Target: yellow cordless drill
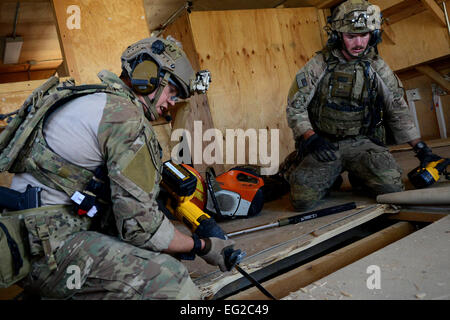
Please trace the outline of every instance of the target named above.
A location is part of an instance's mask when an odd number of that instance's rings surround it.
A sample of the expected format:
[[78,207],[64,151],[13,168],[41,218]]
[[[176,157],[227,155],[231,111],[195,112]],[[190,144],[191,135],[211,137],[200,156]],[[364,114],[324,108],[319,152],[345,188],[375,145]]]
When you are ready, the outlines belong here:
[[424,167],[420,166],[417,167],[408,173],[408,177],[414,187],[419,189],[427,187],[433,184],[439,180],[442,173],[446,178],[446,179],[450,180],[450,175],[446,170],[448,165],[450,165],[450,158],[446,159],[442,158],[438,160],[430,162]]

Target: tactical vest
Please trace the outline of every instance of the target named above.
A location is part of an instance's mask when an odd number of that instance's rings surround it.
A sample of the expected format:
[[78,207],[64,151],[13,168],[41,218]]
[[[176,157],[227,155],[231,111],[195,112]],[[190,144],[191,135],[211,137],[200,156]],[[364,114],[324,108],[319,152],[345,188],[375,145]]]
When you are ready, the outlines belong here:
[[26,108],[30,110],[25,120],[16,131],[15,135],[1,154],[0,170],[7,170],[12,173],[21,173],[26,172],[31,174],[43,184],[51,188],[65,192],[70,197],[76,190],[82,190],[93,175],[92,171],[73,164],[53,152],[46,142],[43,133],[43,128],[48,115],[62,105],[73,99],[86,95],[100,92],[117,95],[128,100],[141,110],[142,105],[130,91],[123,87],[119,78],[108,71],[105,70],[98,74],[103,84],[75,86],[73,82],[66,82],[59,84],[57,79],[50,79],[51,84],[44,93],[41,89],[35,98],[33,97]]
[[[72,80],[60,83],[58,78],[52,77],[29,96],[7,127],[0,135],[0,172],[7,171],[14,173],[30,173],[41,183],[54,189],[65,192],[70,198],[76,191],[83,191],[93,179],[94,172],[71,163],[52,151],[45,140],[43,130],[48,115],[61,106],[73,99],[86,95],[100,92],[116,95],[126,99],[140,110],[144,116],[141,104],[135,95],[125,87],[120,79],[109,71],[104,70],[98,74],[102,84],[76,86]],[[23,247],[29,247],[31,256],[44,252],[51,270],[57,267],[53,255],[53,250],[72,233],[91,229],[91,219],[85,216],[78,216],[70,206],[47,206],[39,208],[7,213],[0,216],[0,251],[3,257],[0,263],[0,287],[10,285],[24,277],[28,273],[29,265],[27,254],[23,252]],[[162,171],[159,146],[156,136],[151,126],[146,126],[150,131],[148,144],[152,160],[157,170]],[[28,235],[21,239],[19,235],[25,227]],[[23,245],[22,239],[29,239],[29,245]],[[18,260],[22,266],[17,269]],[[19,220],[10,220],[16,216]],[[16,223],[10,221],[21,221]]]
[[327,67],[324,75],[318,85],[317,90],[309,106],[309,115],[313,126],[316,131],[337,140],[350,136],[365,135],[371,137],[375,137],[375,132],[380,125],[382,108],[377,99],[377,83],[375,77],[375,73],[369,74],[370,65],[369,61],[363,59],[344,63],[340,63],[338,59],[329,52],[325,52],[324,56],[327,63]]

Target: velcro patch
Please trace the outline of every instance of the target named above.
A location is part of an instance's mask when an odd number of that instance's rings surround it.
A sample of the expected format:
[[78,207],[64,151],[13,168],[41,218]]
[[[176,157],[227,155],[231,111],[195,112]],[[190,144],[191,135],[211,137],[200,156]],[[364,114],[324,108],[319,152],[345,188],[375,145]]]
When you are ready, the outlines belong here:
[[303,72],[298,74],[297,73],[296,78],[298,87],[301,88],[306,87],[308,84],[306,77],[306,74]]
[[154,165],[148,148],[145,143],[138,151],[123,171],[123,175],[129,179],[133,182],[140,188],[147,193],[150,193],[153,189],[155,184],[156,174],[156,169]]

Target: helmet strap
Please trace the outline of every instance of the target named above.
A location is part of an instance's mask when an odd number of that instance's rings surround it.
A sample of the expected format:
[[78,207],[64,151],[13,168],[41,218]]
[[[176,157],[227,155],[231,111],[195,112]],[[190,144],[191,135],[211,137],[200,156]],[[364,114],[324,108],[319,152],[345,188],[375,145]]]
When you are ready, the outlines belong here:
[[170,77],[170,73],[166,71],[163,78],[160,82],[160,84],[153,99],[149,100],[151,99],[147,96],[149,95],[144,95],[143,97],[145,101],[147,108],[144,108],[144,114],[146,118],[150,121],[158,120],[160,116],[159,115],[156,108],[156,105],[164,89],[168,84],[168,80]]

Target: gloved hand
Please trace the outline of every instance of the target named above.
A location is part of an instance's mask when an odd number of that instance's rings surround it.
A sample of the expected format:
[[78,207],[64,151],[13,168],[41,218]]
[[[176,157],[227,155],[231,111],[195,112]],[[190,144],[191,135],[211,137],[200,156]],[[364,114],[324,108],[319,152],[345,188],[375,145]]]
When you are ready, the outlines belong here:
[[338,160],[334,152],[339,149],[327,140],[315,133],[303,142],[306,152],[312,154],[315,159],[322,162],[326,162]]
[[426,167],[427,164],[431,162],[439,160],[443,158],[439,156],[432,153],[432,151],[424,142],[420,141],[413,148],[414,152],[416,153],[416,157],[418,158],[421,163],[421,167]]
[[229,271],[226,265],[225,260],[225,256],[224,251],[228,248],[233,247],[235,243],[234,241],[229,239],[225,240],[214,237],[209,238],[204,238],[205,245],[204,249],[197,254],[210,265],[218,266],[222,272]]

